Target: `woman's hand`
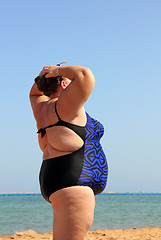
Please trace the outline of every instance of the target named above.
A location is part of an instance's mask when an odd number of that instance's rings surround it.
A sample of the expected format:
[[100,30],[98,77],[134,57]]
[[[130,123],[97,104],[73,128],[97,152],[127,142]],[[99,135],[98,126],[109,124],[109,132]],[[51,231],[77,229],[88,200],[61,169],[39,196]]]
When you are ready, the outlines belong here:
[[48,74],[44,77],[49,78],[50,77],[54,77],[58,76],[57,70],[58,66],[56,65],[47,65],[49,66],[44,66],[42,70],[39,75],[40,76],[41,76],[47,73]]

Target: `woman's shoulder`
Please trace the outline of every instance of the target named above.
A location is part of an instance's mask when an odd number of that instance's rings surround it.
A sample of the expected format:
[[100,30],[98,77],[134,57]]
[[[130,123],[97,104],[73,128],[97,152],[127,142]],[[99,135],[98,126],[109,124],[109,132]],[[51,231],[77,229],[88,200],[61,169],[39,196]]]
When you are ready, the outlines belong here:
[[35,118],[37,122],[38,126],[40,122],[44,121],[44,122],[46,121],[50,114],[49,115],[50,111],[50,107],[51,109],[52,107],[49,99],[48,101],[40,102],[42,103],[38,106],[37,110],[37,114]]

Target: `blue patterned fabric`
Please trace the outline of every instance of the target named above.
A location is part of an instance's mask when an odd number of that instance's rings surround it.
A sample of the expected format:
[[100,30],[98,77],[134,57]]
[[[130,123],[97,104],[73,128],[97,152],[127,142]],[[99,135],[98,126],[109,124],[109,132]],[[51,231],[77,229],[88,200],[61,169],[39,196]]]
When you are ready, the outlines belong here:
[[100,143],[100,139],[103,135],[104,131],[104,128],[102,124],[96,120],[92,118],[86,113],[87,117],[87,123],[85,129],[86,133],[85,142],[84,157],[83,162],[83,166],[81,174],[77,183],[78,186],[88,186],[92,188],[95,194],[95,195],[101,193],[104,189],[106,185],[107,181],[108,171],[108,167],[105,155],[102,148]]

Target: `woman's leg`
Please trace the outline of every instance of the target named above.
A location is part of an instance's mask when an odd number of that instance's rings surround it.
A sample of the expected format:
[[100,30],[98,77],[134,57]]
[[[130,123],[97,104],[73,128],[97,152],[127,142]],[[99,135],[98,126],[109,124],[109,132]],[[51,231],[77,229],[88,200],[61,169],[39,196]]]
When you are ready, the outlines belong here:
[[73,186],[75,187],[70,187],[59,190],[52,194],[49,199],[50,199],[52,205],[54,218],[53,225],[53,240],[83,240],[87,232],[92,225],[93,221],[94,214],[95,200],[94,194],[91,188],[84,186]]

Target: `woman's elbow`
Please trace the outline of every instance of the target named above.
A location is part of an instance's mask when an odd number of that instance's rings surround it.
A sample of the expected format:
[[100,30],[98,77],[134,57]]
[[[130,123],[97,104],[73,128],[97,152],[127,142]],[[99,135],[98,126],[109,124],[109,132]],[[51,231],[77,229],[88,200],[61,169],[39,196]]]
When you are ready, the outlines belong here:
[[89,85],[92,85],[94,88],[95,82],[95,78],[92,72],[89,68],[83,67],[81,73],[83,81],[85,81],[87,84],[87,82],[91,84]]

